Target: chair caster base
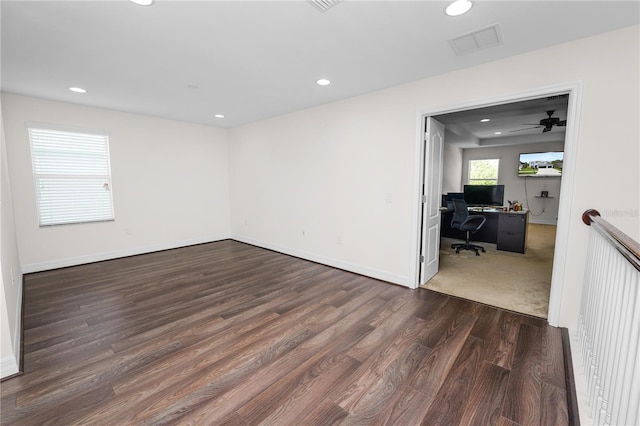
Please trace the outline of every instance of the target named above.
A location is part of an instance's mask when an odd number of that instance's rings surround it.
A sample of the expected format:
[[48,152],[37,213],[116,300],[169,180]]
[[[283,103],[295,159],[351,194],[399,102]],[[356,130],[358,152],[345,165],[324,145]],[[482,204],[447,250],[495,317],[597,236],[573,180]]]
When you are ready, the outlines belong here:
[[453,250],[454,248],[457,255],[461,250],[465,250],[474,251],[476,256],[480,255],[479,250],[486,254],[486,251],[484,247],[472,244],[462,243],[458,243],[456,244],[452,244],[451,247]]

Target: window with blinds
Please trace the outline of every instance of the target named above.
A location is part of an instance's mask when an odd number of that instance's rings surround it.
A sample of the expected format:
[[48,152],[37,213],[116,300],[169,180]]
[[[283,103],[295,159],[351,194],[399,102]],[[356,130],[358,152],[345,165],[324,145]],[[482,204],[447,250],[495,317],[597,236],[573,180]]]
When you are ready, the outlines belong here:
[[29,128],[29,134],[35,183],[39,221],[40,226],[45,226],[113,220],[114,216],[111,185],[111,177],[108,142],[108,135],[80,133],[42,128]]

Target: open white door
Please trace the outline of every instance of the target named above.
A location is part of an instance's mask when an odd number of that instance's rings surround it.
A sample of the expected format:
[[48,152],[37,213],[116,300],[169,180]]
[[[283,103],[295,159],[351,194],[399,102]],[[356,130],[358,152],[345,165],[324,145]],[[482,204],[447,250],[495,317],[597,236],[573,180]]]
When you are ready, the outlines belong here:
[[423,285],[428,281],[438,272],[439,262],[440,231],[441,215],[440,208],[441,202],[443,150],[445,126],[432,118],[427,116],[425,120],[424,155],[423,163],[424,167],[423,177],[421,239],[420,256],[420,269],[419,284]]

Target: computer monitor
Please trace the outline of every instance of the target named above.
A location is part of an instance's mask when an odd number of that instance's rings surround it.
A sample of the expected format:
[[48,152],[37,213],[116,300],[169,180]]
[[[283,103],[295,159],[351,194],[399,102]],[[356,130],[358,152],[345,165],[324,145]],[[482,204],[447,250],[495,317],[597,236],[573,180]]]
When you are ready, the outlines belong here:
[[451,201],[453,199],[464,199],[464,194],[463,192],[459,192],[451,193],[451,192],[446,194],[442,194],[442,206],[444,207],[448,207],[452,208],[453,205]]
[[504,205],[504,185],[464,185],[464,199],[467,204],[471,206],[500,206]]

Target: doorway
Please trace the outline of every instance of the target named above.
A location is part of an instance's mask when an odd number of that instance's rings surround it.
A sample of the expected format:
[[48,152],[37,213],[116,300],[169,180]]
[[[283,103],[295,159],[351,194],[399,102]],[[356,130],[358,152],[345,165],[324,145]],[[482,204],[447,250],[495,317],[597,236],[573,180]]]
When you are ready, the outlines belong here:
[[[556,325],[559,317],[559,303],[562,290],[562,280],[565,270],[565,254],[568,243],[568,233],[569,211],[574,170],[574,162],[577,140],[577,124],[580,90],[580,83],[570,83],[565,85],[539,89],[500,98],[430,111],[425,111],[420,117],[420,123],[424,123],[426,117],[441,118],[446,115],[506,106],[512,104],[540,99],[552,99],[562,97],[566,100],[566,127],[564,134],[564,150],[565,154],[561,184],[561,188],[558,195],[557,228],[552,264],[551,288],[549,294],[549,303],[547,316],[548,322],[552,325]],[[421,171],[430,160],[419,161]],[[539,125],[539,121],[524,122],[518,125],[533,124]],[[416,273],[416,287],[418,287],[420,274]],[[416,233],[419,234],[419,242],[423,236],[416,226]],[[424,135],[420,134],[418,143],[422,143]],[[419,265],[420,258],[417,254],[415,262]],[[486,146],[486,142],[480,140],[478,144]],[[417,152],[423,153],[418,148]],[[419,248],[415,251],[419,253]],[[416,266],[416,271],[420,270]]]

